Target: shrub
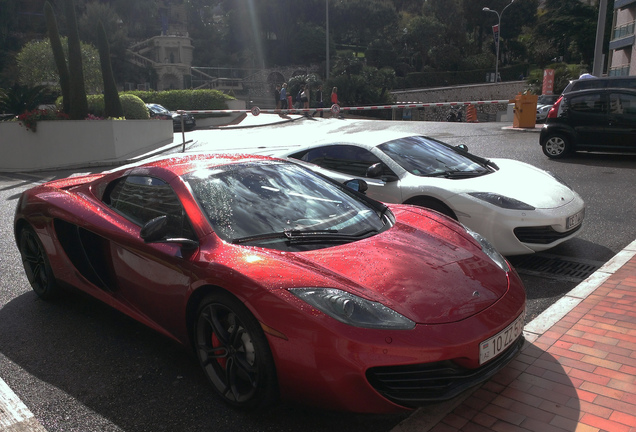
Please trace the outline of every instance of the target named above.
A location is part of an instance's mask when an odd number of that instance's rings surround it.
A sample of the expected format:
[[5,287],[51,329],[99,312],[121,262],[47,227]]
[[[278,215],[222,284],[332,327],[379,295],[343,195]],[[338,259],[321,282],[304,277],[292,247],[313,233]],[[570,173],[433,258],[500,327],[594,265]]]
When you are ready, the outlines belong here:
[[227,109],[226,101],[234,99],[234,98],[216,90],[200,89],[202,90],[185,90],[151,91],[132,91],[123,93],[137,96],[142,99],[145,103],[154,103],[159,104],[170,110],[220,110]]
[[[147,109],[143,101],[138,97],[129,93],[122,93],[119,96],[125,118],[129,120],[142,119],[149,119],[150,117]],[[89,113],[96,117],[105,118],[105,107],[104,96],[100,94],[101,95],[89,95],[88,97]],[[61,109],[62,104],[62,97],[59,97],[56,101],[56,108]]]
[[142,119],[148,119],[150,118],[148,110],[144,103],[142,99],[132,94],[120,94],[120,100],[123,110],[124,115],[127,120]]

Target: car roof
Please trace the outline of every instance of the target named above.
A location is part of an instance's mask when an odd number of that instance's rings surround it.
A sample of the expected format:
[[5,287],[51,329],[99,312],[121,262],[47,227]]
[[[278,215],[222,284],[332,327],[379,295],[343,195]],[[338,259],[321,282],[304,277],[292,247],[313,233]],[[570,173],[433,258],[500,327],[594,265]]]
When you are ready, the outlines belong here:
[[188,153],[190,154],[159,158],[133,167],[133,172],[138,171],[142,171],[149,168],[157,168],[169,171],[178,176],[182,176],[188,173],[203,169],[238,163],[262,161],[269,161],[280,160],[271,157],[259,155],[234,154]]
[[636,89],[617,87],[609,87],[605,88],[592,88],[580,90],[572,91],[565,94],[563,96],[570,98],[578,95],[582,95],[590,93],[613,93],[617,92],[626,93],[636,96]]
[[407,137],[417,136],[421,136],[421,134],[411,132],[407,132],[388,130],[363,131],[350,133],[335,138],[322,138],[304,146],[294,149],[294,153],[299,151],[324,145],[335,144],[353,144],[366,149],[371,149],[383,143]]

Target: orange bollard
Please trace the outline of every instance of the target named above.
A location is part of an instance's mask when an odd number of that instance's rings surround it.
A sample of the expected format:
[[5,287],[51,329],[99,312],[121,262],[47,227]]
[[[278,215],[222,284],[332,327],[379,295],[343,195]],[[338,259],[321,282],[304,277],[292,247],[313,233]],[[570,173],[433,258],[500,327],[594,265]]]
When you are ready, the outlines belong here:
[[472,123],[476,123],[478,122],[476,113],[476,109],[474,105],[468,105],[466,109],[466,121]]

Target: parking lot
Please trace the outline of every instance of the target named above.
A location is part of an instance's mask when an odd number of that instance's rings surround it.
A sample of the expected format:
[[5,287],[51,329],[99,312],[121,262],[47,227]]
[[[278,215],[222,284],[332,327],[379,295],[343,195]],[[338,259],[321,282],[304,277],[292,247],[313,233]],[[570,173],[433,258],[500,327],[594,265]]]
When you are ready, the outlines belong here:
[[[210,430],[361,430],[388,431],[406,416],[351,416],[283,405],[267,413],[242,414],[225,407],[215,399],[194,359],[171,342],[91,299],[75,296],[50,304],[38,300],[28,287],[13,239],[11,224],[13,211],[20,192],[37,182],[72,174],[67,171],[23,174],[0,174],[1,243],[5,252],[0,259],[2,275],[0,295],[2,330],[0,334],[0,375],[49,431],[74,431],[97,430],[107,431]],[[636,238],[636,227],[633,223],[636,206],[636,198],[630,191],[636,179],[636,156],[581,154],[558,162],[545,158],[538,144],[538,135],[530,132],[505,130],[498,123],[435,123],[360,121],[329,119],[300,119],[293,122],[263,127],[222,130],[199,130],[187,133],[187,151],[265,152],[268,148],[298,146],[321,135],[346,133],[358,130],[393,128],[420,132],[453,144],[466,144],[471,152],[482,156],[518,159],[556,173],[581,195],[587,204],[586,220],[579,237],[542,254],[512,258],[527,288],[529,303],[528,321],[533,318]],[[99,171],[115,167],[94,167],[85,171]],[[181,134],[175,134],[175,144],[181,139]]]

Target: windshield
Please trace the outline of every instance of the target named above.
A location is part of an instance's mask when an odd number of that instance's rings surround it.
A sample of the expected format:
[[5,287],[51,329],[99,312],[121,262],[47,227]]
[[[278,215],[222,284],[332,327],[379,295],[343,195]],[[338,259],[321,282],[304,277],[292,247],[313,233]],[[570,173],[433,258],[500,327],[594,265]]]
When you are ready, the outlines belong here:
[[169,114],[170,114],[170,111],[169,111],[161,105],[151,104],[152,105],[147,105],[149,109],[151,109],[154,113]]
[[[336,243],[344,243],[364,238],[381,230],[386,226],[376,210],[350,192],[302,167],[293,164],[269,162],[234,164],[195,172],[186,176],[195,197],[206,214],[215,232],[225,241],[293,250],[313,249]],[[302,243],[313,243],[309,248]]]
[[379,145],[378,148],[410,173],[419,176],[436,176],[466,173],[473,175],[478,175],[490,172],[486,165],[469,157],[467,153],[463,153],[448,145],[430,138],[418,136],[412,136],[390,141]]

